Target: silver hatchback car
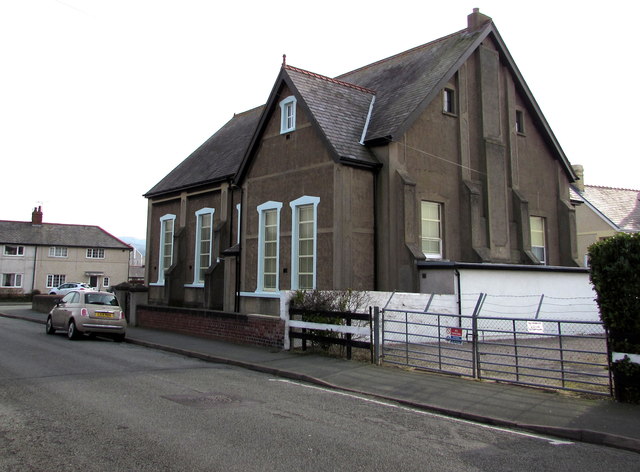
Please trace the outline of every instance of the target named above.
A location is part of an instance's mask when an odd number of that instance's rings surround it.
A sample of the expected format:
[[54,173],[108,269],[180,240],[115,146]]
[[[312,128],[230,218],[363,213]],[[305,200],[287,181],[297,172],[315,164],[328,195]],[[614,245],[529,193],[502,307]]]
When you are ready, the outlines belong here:
[[127,323],[124,312],[120,306],[117,299],[112,293],[96,291],[73,291],[64,296],[49,313],[46,324],[46,334],[55,334],[56,330],[65,330],[69,339],[76,339],[83,334],[105,334],[120,342],[125,339]]

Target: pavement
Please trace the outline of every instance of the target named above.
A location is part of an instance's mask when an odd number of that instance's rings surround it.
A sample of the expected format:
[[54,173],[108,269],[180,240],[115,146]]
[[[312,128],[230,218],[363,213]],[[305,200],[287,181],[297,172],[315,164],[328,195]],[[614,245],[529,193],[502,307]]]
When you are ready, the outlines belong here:
[[[137,327],[128,327],[126,342],[175,353],[211,362],[228,364],[343,391],[361,394],[456,418],[546,435],[553,437],[623,449],[640,453],[640,405],[618,403],[611,398],[586,398],[565,392],[539,389],[386,366],[378,366],[360,361],[346,360],[321,355],[269,349]],[[0,316],[25,320],[45,324],[46,314],[31,310],[30,305],[0,305]]]

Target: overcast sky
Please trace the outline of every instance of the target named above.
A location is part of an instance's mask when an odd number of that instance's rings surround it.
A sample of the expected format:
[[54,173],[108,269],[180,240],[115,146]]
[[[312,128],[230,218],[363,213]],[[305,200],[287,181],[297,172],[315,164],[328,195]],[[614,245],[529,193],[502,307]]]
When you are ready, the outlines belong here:
[[0,0],[0,219],[28,221],[35,206],[42,204],[45,222],[98,225],[116,236],[146,238],[146,192],[235,114],[265,103],[286,52],[288,64],[328,76],[335,76],[467,27],[466,16],[475,8],[492,17],[516,63],[571,163],[585,165],[585,183],[639,189],[640,152],[638,148],[640,97],[637,70],[637,23],[640,16],[640,1],[482,1],[326,0],[320,2],[280,1],[130,0]]

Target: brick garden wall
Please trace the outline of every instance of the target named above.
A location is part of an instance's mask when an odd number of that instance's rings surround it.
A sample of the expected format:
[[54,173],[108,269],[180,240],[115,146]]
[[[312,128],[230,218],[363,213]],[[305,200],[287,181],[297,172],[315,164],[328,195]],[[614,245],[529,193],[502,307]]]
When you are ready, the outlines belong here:
[[138,305],[137,310],[137,324],[142,327],[157,329],[213,339],[217,339],[240,344],[246,344],[283,349],[284,344],[285,322],[278,317],[263,315],[247,315],[208,310],[171,307],[143,305]]

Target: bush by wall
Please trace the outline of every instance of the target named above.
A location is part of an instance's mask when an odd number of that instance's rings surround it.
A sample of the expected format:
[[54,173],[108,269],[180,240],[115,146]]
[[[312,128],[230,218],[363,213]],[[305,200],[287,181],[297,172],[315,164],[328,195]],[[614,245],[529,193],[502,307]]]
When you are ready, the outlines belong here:
[[[610,349],[615,352],[634,354],[640,354],[640,233],[632,234],[620,233],[612,237],[594,244],[588,248],[591,268],[590,277],[597,294],[596,301],[600,309],[601,318],[609,333]],[[631,362],[627,360],[617,361],[612,364],[617,400],[637,403],[640,402],[640,383],[638,379],[640,371],[640,365]]]

